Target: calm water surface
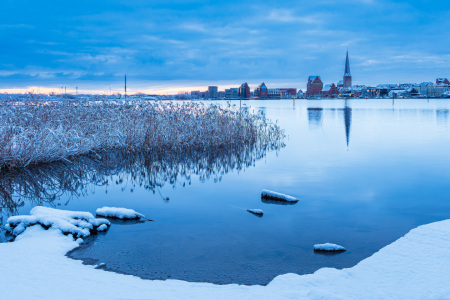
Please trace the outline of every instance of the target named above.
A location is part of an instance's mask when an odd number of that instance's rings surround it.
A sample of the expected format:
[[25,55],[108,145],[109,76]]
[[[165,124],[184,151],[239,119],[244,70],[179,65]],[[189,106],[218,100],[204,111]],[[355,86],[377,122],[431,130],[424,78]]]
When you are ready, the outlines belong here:
[[[288,273],[307,274],[324,267],[344,268],[351,267],[402,236],[419,225],[450,218],[450,102],[445,100],[391,100],[313,101],[297,100],[293,101],[244,101],[242,107],[251,111],[263,111],[267,117],[277,122],[287,133],[286,147],[266,154],[263,158],[227,154],[214,156],[196,154],[184,161],[169,159],[149,181],[155,185],[139,184],[140,173],[138,167],[117,167],[117,172],[107,171],[108,179],[93,176],[81,179],[82,191],[57,181],[52,188],[53,199],[47,199],[45,205],[94,212],[96,208],[104,206],[128,207],[143,213],[156,222],[113,224],[107,233],[91,238],[90,242],[70,254],[74,258],[90,263],[106,263],[106,269],[151,279],[175,279],[218,283],[267,284],[277,275]],[[260,197],[261,189],[269,189],[292,195],[302,199],[295,205],[280,205],[262,202]],[[315,243],[335,242],[346,247],[349,251],[336,255],[315,254],[312,249]],[[33,203],[27,200],[14,213],[28,213]],[[247,208],[261,208],[265,214],[260,218],[247,212]],[[182,176],[183,171],[195,169],[199,175]],[[78,178],[83,177],[78,169],[71,176]],[[16,201],[27,193],[26,189],[15,197]],[[4,216],[10,210],[4,208]]]

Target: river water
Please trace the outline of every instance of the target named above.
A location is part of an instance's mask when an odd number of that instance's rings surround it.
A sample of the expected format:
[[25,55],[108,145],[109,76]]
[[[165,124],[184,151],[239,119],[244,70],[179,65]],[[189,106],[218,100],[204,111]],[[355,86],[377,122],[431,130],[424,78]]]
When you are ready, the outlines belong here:
[[[217,283],[267,284],[277,275],[288,273],[307,274],[324,267],[343,268],[351,267],[407,233],[411,229],[423,224],[450,218],[450,102],[445,100],[325,100],[241,101],[242,110],[261,111],[270,119],[277,122],[286,132],[285,148],[251,155],[243,149],[221,153],[189,153],[182,157],[121,159],[119,154],[99,166],[92,159],[65,173],[42,167],[26,176],[26,188],[8,190],[2,194],[3,202],[13,199],[17,205],[3,205],[4,222],[8,214],[28,213],[34,205],[39,204],[67,209],[91,211],[103,206],[130,207],[156,221],[140,223],[115,222],[108,232],[88,239],[86,244],[71,253],[71,257],[91,264],[106,263],[106,269],[150,279],[176,279]],[[261,201],[261,189],[270,189],[302,199],[295,205],[282,205]],[[333,256],[314,253],[313,244],[326,242],[341,244],[349,250]],[[247,212],[249,208],[263,209],[264,217],[258,217]],[[45,189],[39,191],[40,180],[47,175]],[[8,183],[13,184],[16,177],[10,176]],[[232,105],[240,105],[239,101],[232,101]]]

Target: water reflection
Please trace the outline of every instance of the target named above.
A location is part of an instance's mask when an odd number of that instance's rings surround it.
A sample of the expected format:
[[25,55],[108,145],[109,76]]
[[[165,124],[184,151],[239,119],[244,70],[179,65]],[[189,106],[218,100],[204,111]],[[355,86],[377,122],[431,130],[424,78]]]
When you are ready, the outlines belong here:
[[343,110],[344,115],[345,131],[346,135],[346,139],[347,147],[349,146],[350,136],[351,127],[352,119],[352,108],[347,105],[347,102]]
[[438,109],[436,110],[436,114],[437,124],[440,125],[446,125],[448,124],[449,112],[450,110],[448,109]]
[[308,120],[310,128],[313,128],[320,127],[322,123],[323,113],[323,108],[313,108],[309,107],[308,109],[307,107],[308,116]]
[[4,170],[0,173],[0,218],[11,215],[17,214],[18,207],[23,206],[26,201],[34,205],[42,205],[46,203],[53,206],[62,204],[56,202],[61,198],[67,199],[65,205],[74,197],[84,197],[92,191],[92,187],[99,186],[119,185],[123,183],[132,188],[139,186],[151,191],[155,192],[166,184],[178,184],[182,185],[191,184],[192,176],[197,176],[202,182],[211,179],[215,181],[220,181],[223,175],[233,170],[240,171],[252,166],[258,160],[265,156],[267,151],[278,150],[284,146],[283,141],[275,141],[269,145],[254,143],[239,145],[231,145],[224,147],[179,152],[149,153],[110,152],[98,153],[78,157],[71,161],[62,161],[23,168]]

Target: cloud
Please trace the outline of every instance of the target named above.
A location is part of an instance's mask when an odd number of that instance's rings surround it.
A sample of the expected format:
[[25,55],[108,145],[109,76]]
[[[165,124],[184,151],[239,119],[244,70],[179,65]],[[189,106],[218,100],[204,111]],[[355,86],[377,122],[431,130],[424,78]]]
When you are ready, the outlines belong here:
[[295,14],[292,10],[288,9],[275,9],[270,11],[266,18],[267,20],[275,22],[288,23],[292,23],[315,24],[319,24],[322,22],[320,18],[316,15],[317,16],[299,16]]

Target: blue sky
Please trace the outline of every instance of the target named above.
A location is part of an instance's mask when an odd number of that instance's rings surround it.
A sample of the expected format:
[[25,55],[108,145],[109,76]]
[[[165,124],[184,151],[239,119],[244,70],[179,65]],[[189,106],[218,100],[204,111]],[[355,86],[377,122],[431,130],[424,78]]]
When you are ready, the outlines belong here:
[[437,77],[450,77],[450,40],[447,35],[450,24],[450,1],[326,0],[296,1],[204,1],[82,0],[72,1],[0,0],[0,89],[35,87],[56,87],[65,86],[72,91],[77,84],[81,90],[118,90],[122,87],[123,73],[127,73],[130,89],[167,92],[178,89],[201,88],[208,85],[236,86],[247,80],[253,86],[265,80],[269,87],[291,87],[304,88],[308,75],[321,75],[325,83],[338,82],[343,75],[345,52],[349,49],[354,84],[365,84],[433,81]]

